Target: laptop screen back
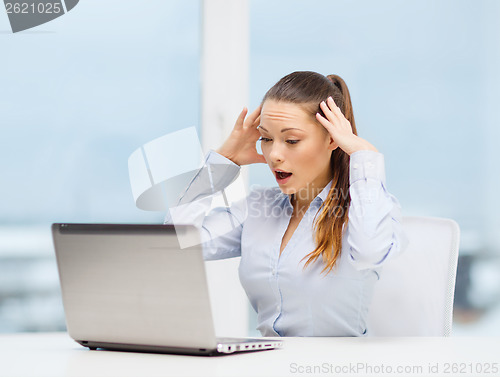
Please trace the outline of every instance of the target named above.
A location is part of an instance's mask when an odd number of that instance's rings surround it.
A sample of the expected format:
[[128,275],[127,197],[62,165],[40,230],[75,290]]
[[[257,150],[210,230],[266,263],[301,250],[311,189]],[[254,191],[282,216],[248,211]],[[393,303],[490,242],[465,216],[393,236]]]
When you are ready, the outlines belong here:
[[[214,348],[216,344],[201,246],[180,249],[174,225],[70,224],[53,224],[52,229],[69,336],[78,341],[88,341],[195,348]],[[196,229],[186,225],[186,231],[196,237]]]

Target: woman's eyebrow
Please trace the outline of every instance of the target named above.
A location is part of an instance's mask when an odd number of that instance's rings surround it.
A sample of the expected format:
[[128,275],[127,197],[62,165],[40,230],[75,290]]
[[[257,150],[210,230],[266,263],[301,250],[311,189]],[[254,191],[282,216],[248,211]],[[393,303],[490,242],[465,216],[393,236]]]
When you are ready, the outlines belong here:
[[[298,130],[304,132],[305,132],[304,130],[297,128],[285,128],[281,130],[281,133],[291,130]],[[267,132],[269,132],[268,130],[261,126],[259,126],[259,128]]]

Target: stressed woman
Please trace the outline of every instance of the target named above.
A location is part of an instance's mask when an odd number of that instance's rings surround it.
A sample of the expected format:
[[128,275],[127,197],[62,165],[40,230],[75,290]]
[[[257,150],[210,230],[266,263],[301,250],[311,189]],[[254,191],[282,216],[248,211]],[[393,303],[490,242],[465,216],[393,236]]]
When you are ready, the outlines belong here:
[[[248,116],[246,108],[242,111],[229,137],[217,151],[211,150],[206,157],[205,166],[193,179],[179,200],[177,208],[172,208],[165,222],[179,221],[194,223],[204,235],[203,248],[205,260],[241,256],[239,271],[240,280],[258,317],[258,328],[264,336],[362,336],[369,334],[366,323],[373,288],[381,273],[384,262],[400,253],[406,244],[398,201],[386,190],[384,159],[374,146],[357,135],[349,91],[344,81],[337,75],[323,76],[317,72],[293,72],[279,80],[265,95],[260,106]],[[239,173],[240,166],[254,163],[267,163],[279,187],[252,189],[248,196],[229,207],[214,208],[206,215],[211,205],[209,195],[229,185]],[[261,142],[262,155],[257,152],[256,142]]]

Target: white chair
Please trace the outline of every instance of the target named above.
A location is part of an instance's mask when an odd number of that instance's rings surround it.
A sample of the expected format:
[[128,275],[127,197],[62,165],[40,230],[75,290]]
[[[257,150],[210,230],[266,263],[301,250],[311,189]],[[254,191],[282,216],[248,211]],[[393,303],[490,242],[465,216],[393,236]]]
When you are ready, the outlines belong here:
[[370,336],[450,336],[452,324],[453,306],[459,243],[459,225],[453,220],[449,219],[426,217],[403,217],[403,227],[409,240],[409,244],[403,253],[383,266],[380,272],[380,279],[375,285],[373,298],[368,317],[368,332]]

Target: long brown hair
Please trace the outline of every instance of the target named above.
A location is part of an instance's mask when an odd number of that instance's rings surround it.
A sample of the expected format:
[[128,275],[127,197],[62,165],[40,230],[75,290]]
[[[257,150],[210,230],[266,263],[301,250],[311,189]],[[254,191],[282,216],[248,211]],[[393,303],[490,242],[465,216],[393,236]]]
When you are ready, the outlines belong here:
[[[330,272],[333,268],[341,253],[343,232],[348,220],[348,213],[350,201],[349,186],[349,155],[340,148],[336,148],[332,153],[330,159],[330,167],[333,178],[332,185],[326,199],[316,214],[314,226],[316,248],[303,258],[308,258],[304,268],[322,256],[325,266],[322,272]],[[315,72],[305,71],[296,71],[282,78],[265,94],[262,104],[267,100],[272,100],[298,104],[317,122],[315,115],[318,111],[322,116],[325,116],[319,105],[324,100],[331,96],[346,118],[350,123],[354,134],[357,134],[349,90],[343,79],[339,76],[334,74],[325,76]]]

